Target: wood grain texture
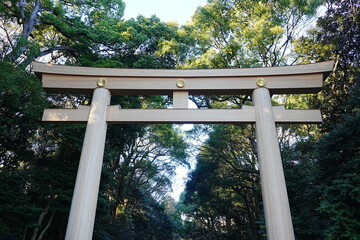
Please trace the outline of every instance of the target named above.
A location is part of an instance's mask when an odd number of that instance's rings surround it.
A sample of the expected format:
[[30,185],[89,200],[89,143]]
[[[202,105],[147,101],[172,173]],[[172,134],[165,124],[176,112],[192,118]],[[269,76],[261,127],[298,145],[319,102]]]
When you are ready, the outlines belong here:
[[86,108],[88,117],[87,126],[84,139],[80,160],[71,207],[67,228],[65,240],[70,240],[81,239],[88,240],[92,239],[99,188],[105,143],[107,129],[106,116],[107,106],[109,105],[111,96],[109,90],[100,88],[95,90],[92,100],[92,104],[91,107]]
[[262,197],[263,201],[265,218],[267,238],[269,240],[295,240],[291,215],[282,163],[276,127],[275,126],[275,119],[276,113],[272,113],[274,108],[271,105],[269,90],[265,88],[260,88],[255,90],[254,91],[252,96],[255,109],[255,114],[256,122],[255,127],[257,144],[257,155],[259,162],[260,177],[261,181]]

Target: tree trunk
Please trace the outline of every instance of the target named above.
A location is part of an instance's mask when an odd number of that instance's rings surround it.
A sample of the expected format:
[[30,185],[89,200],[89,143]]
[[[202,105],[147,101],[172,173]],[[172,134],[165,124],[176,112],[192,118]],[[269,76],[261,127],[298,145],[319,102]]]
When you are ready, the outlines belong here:
[[54,211],[51,216],[47,225],[43,230],[40,235],[38,239],[38,240],[42,240],[43,237],[48,228],[50,227],[56,211]]
[[26,2],[22,0],[22,1],[19,2],[19,10],[22,23],[22,31],[20,36],[15,46],[10,53],[5,56],[4,59],[12,62],[16,62],[17,58],[18,60],[24,52],[29,49],[29,46],[28,41],[29,37],[33,31],[35,26],[37,15],[40,9],[41,5],[40,0],[36,0],[36,1],[31,12],[29,16],[25,15]]
[[[50,207],[50,204],[48,204],[44,210],[40,215],[37,223],[41,226],[42,223],[44,218],[48,212]],[[40,227],[38,227],[34,229],[33,232],[31,239],[31,240],[35,240],[36,238]]]

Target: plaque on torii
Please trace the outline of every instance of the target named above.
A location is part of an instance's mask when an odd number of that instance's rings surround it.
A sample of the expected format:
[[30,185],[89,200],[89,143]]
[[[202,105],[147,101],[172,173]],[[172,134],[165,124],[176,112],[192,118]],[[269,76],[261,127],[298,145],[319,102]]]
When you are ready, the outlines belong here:
[[[321,90],[324,78],[332,71],[333,62],[325,62],[313,64],[280,67],[260,68],[226,69],[183,69],[169,70],[147,69],[123,69],[76,67],[55,65],[33,62],[33,70],[42,81],[44,89],[49,92],[58,93],[80,93],[93,94],[91,106],[81,106],[76,109],[44,109],[43,121],[50,122],[83,122],[87,125],[66,234],[66,240],[92,240],[93,229],[106,135],[107,123],[117,124],[140,123],[255,123],[258,156],[267,235],[269,240],[288,240],[295,239],[293,229],[278,141],[276,131],[275,123],[320,123],[322,119],[320,110],[288,110],[281,106],[272,106],[270,94],[292,94],[315,93]],[[252,95],[253,106],[244,106],[240,109],[188,109],[188,95],[212,95]],[[170,95],[173,94],[173,109],[122,109],[118,106],[110,106],[111,95]]]

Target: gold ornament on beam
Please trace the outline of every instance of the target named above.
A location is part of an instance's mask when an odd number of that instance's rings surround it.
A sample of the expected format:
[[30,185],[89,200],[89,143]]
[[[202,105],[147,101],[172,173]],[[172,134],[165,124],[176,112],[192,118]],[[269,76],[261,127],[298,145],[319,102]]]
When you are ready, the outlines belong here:
[[179,79],[178,81],[177,79],[176,86],[179,88],[184,88],[185,86],[185,80],[181,79]]
[[266,84],[266,80],[263,78],[257,78],[256,81],[257,86],[262,87],[264,87]]
[[103,87],[106,86],[107,82],[107,79],[105,78],[99,78],[97,82],[97,84],[99,87]]

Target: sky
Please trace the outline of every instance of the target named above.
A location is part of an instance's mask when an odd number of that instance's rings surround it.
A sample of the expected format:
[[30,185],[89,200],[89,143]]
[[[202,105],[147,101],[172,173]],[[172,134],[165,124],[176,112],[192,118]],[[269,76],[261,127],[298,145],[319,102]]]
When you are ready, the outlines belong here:
[[162,22],[174,21],[178,22],[179,25],[183,25],[192,18],[191,17],[196,10],[198,6],[204,6],[207,2],[207,0],[122,0],[126,3],[124,19],[135,18],[139,15],[142,15],[146,17],[151,17],[153,14],[160,18]]
[[[147,17],[152,17],[150,16],[155,15],[160,18],[160,20],[164,22],[175,21],[180,25],[184,25],[187,21],[191,20],[191,18],[194,13],[199,6],[204,6],[207,2],[207,0],[122,0],[126,3],[124,18],[127,19],[131,18],[135,18],[140,15]],[[173,186],[172,184],[173,191],[170,195],[176,200],[178,200],[181,193],[184,189],[189,169],[186,167],[181,167],[181,166],[176,169],[176,175],[173,180]],[[184,130],[188,130],[192,125],[184,126]]]

